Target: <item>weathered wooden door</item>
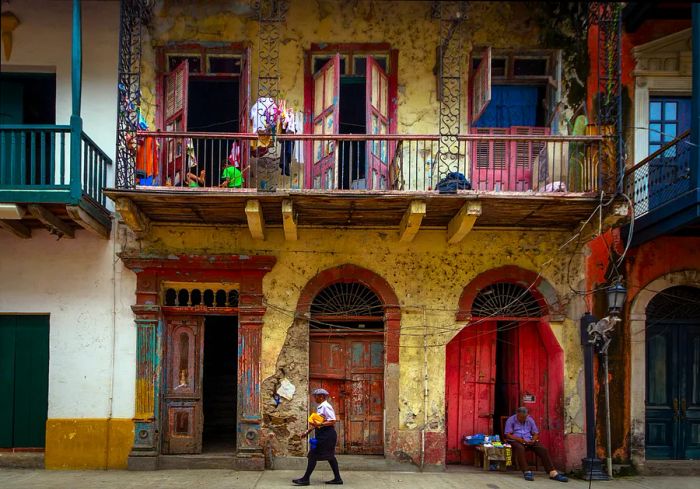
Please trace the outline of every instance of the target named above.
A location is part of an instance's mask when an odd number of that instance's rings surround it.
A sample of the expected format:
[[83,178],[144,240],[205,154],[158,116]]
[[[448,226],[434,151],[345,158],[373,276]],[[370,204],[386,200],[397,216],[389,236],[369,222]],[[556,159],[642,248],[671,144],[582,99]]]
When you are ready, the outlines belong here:
[[[188,94],[189,68],[188,60],[184,60],[171,72],[165,76],[164,90],[165,94],[164,113],[164,131],[169,132],[182,132],[187,131],[187,116]],[[182,184],[186,170],[186,144],[184,138],[167,138],[162,148],[162,160],[165,164],[165,178],[169,178],[173,184]]]
[[167,454],[185,454],[202,453],[202,426],[203,422],[202,405],[202,362],[204,338],[204,321],[202,317],[187,317],[167,319],[166,376],[164,402],[164,441],[163,452]]
[[353,454],[383,454],[383,414],[384,400],[383,377],[384,351],[383,338],[348,338],[349,353],[348,364],[349,379],[346,384],[346,394],[348,398],[346,402],[347,419],[346,440],[346,452]]
[[[388,109],[389,79],[382,67],[369,55],[366,60],[366,125],[368,134],[375,135],[384,135],[388,133],[389,125]],[[366,149],[367,172],[366,173],[367,189],[374,190],[386,190],[388,186],[389,176],[390,147],[387,141],[377,140],[369,140]]]
[[[313,116],[313,134],[322,135],[337,135],[339,131],[339,104],[340,82],[340,56],[336,55],[331,59],[314,75]],[[309,183],[313,189],[338,189],[338,158],[336,140],[313,141],[311,165],[308,173],[310,177]]]
[[384,388],[383,384],[384,354],[383,335],[368,336],[346,335],[326,335],[312,336],[310,344],[310,389],[321,387],[329,391],[331,403],[336,411],[339,453],[383,455],[383,442]]
[[492,432],[496,373],[496,322],[488,321],[467,326],[448,343],[446,350],[447,451],[446,458],[448,463],[463,463],[468,464],[473,462],[473,450],[465,449],[462,440],[463,436],[479,433],[487,434]]

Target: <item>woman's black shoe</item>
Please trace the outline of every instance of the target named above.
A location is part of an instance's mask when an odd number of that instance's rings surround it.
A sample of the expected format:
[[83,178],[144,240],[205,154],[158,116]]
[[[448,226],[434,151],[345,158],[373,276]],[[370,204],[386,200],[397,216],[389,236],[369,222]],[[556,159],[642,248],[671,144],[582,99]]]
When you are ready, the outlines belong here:
[[293,484],[297,486],[308,486],[310,485],[310,481],[309,480],[301,479],[295,479],[291,481],[293,482]]
[[327,481],[324,483],[331,485],[343,485],[343,480],[341,479],[332,479],[334,480]]

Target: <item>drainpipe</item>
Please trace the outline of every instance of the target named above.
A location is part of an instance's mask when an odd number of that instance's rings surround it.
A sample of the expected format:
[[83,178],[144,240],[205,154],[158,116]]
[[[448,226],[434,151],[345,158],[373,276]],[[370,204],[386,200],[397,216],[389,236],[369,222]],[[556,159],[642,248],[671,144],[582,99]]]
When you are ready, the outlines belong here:
[[423,424],[421,432],[421,451],[420,468],[422,472],[424,470],[425,462],[426,431],[427,423],[428,395],[428,364],[427,341],[427,326],[425,308],[423,306],[423,315],[424,335],[423,340],[424,366],[423,393],[424,397],[423,402]]
[[700,4],[693,2],[692,7],[692,88],[691,111],[691,146],[690,178],[691,188],[698,188],[700,185],[700,151],[698,147],[700,143]]
[[606,460],[608,476],[611,480],[613,477],[612,459],[611,446],[611,420],[610,413],[609,390],[609,385],[608,354],[606,350],[602,355],[603,356],[605,397],[606,413],[606,447],[607,455]]
[[81,20],[81,0],[73,0],[72,19],[72,43],[71,66],[72,110],[70,122],[70,195],[72,204],[77,204],[82,196],[81,173],[81,141],[83,126],[83,122],[80,115],[81,107],[82,72],[82,43]]

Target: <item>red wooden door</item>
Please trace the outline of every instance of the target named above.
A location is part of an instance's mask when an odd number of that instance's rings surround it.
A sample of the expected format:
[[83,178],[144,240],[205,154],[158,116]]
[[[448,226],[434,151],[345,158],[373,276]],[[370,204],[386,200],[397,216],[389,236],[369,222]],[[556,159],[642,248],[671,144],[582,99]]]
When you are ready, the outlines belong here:
[[[174,132],[187,131],[187,112],[189,69],[188,61],[184,60],[175,69],[165,76],[164,128],[166,132]],[[165,165],[163,178],[168,179],[174,184],[182,184],[186,171],[186,150],[184,138],[167,138],[161,150],[162,154],[161,160]]]
[[346,391],[349,397],[346,402],[347,416],[346,441],[346,452],[353,454],[383,454],[383,408],[384,404],[383,375],[383,366],[384,350],[383,339],[348,338],[349,351],[348,366],[349,380],[346,386]]
[[541,337],[540,329],[541,325],[537,322],[523,322],[518,329],[517,343],[519,348],[520,363],[516,366],[519,378],[519,404],[528,408],[540,431],[540,440],[549,450],[554,460],[561,460],[564,448],[563,443],[563,422],[560,410],[560,400],[550,398],[551,387],[549,382],[556,382],[556,379],[550,379],[551,375],[549,368],[549,355]]
[[[345,448],[345,367],[346,362],[345,355],[345,341],[341,338],[312,336],[310,343],[309,363],[310,377],[310,389],[323,388],[330,392],[329,400],[336,413],[336,430],[338,434],[337,451],[344,454]],[[311,405],[310,410],[315,413],[316,405]]]
[[[324,67],[315,74],[313,84],[314,89],[313,104],[313,134],[336,135],[339,131],[339,102],[340,80],[340,56],[336,55],[324,65]],[[309,171],[311,187],[315,189],[338,189],[337,160],[337,141],[329,140],[327,141],[314,141],[313,145]]]
[[384,355],[383,336],[363,337],[348,335],[331,336],[324,334],[321,336],[313,335],[310,342],[310,389],[321,387],[330,392],[330,401],[336,412],[338,439],[338,453],[371,454],[383,454],[383,431],[384,397],[383,381]]
[[[508,186],[508,190],[519,191],[527,191],[532,189],[532,173],[534,165],[537,164],[541,152],[546,150],[546,142],[530,140],[528,141],[514,141],[510,143],[509,167],[511,175]],[[510,134],[524,136],[547,135],[551,132],[549,127],[536,127],[514,126],[510,128]],[[560,174],[557,179],[562,179]]]
[[496,368],[496,323],[489,321],[466,326],[447,346],[446,352],[447,448],[447,463],[473,463],[473,451],[464,447],[462,440],[464,436],[478,433],[491,434],[495,390]]
[[[381,66],[369,55],[366,60],[366,126],[368,134],[375,135],[384,135],[388,133],[389,124],[388,109],[389,79]],[[387,141],[370,140],[366,146],[367,158],[367,172],[366,177],[367,189],[376,190],[386,190],[389,180],[390,147]]]
[[202,317],[167,319],[166,366],[164,404],[164,439],[163,452],[167,454],[183,454],[202,453],[202,364],[204,329],[204,322]]

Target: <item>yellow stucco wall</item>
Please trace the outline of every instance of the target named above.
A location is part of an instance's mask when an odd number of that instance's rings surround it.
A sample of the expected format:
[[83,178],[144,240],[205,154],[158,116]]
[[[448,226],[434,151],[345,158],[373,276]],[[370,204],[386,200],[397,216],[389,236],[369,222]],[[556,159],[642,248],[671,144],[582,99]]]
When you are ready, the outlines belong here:
[[[252,240],[247,228],[181,226],[154,226],[147,242],[142,243],[141,252],[163,255],[174,253],[268,255],[277,256],[277,263],[264,279],[263,290],[267,307],[263,331],[261,380],[274,374],[277,360],[294,317],[300,292],[310,279],[323,270],[345,264],[352,264],[372,270],[388,282],[398,297],[402,309],[400,351],[399,425],[401,429],[414,429],[423,424],[424,357],[427,358],[428,382],[427,410],[429,429],[441,431],[444,427],[445,344],[465,325],[456,322],[455,317],[459,298],[464,288],[480,273],[506,265],[513,265],[537,272],[554,287],[569,311],[564,321],[552,323],[553,332],[564,350],[565,372],[565,406],[566,432],[581,433],[579,378],[582,362],[577,324],[571,318],[578,317],[567,282],[566,266],[570,255],[558,248],[571,237],[571,232],[533,231],[496,231],[474,230],[458,245],[447,245],[445,230],[422,230],[411,244],[399,243],[396,229],[377,230],[301,229],[299,241],[287,242],[280,228],[268,228],[265,242]],[[570,283],[577,284],[581,278],[576,271],[581,269],[579,256],[574,256]],[[424,336],[428,348],[426,356],[423,349]]]
[[51,469],[125,469],[127,465],[127,457],[133,443],[134,426],[132,419],[47,419],[46,431],[45,468]]
[[[280,95],[294,107],[303,108],[304,71],[303,66],[304,50],[309,49],[312,43],[389,43],[393,49],[399,49],[398,92],[398,131],[416,134],[437,133],[439,103],[436,99],[436,78],[433,72],[440,32],[439,22],[431,16],[433,2],[401,1],[391,2],[326,0],[313,2],[290,0],[286,20],[280,33],[279,67],[280,71]],[[246,1],[222,2],[177,2],[164,0],[157,4],[154,19],[146,33],[142,58],[141,88],[144,114],[151,124],[155,117],[155,47],[170,44],[184,43],[249,42],[252,50],[253,99],[257,92],[258,20],[251,12]],[[489,45],[495,48],[537,48],[538,28],[524,2],[470,2],[465,30],[463,68],[466,74],[467,61],[472,45]],[[463,122],[467,118],[463,109]],[[466,95],[466,83],[462,92]]]

